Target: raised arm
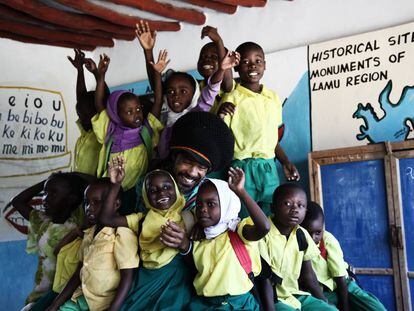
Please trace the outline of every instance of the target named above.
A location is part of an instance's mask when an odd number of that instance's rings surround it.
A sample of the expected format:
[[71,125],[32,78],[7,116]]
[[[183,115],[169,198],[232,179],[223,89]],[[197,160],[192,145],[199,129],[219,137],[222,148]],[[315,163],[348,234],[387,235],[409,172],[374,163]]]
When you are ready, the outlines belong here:
[[[218,59],[221,60],[226,56],[226,50],[222,39],[218,32],[217,28],[216,28],[209,26],[205,26],[202,30],[201,37],[202,39],[207,36],[208,37],[216,44],[218,52]],[[231,68],[229,68],[229,69],[225,71],[224,76],[222,79],[223,81],[221,85],[221,89],[225,92],[229,92],[232,90],[233,86],[233,77]]]
[[98,71],[97,80],[97,82],[95,94],[95,106],[98,113],[99,113],[105,109],[105,105],[104,101],[105,95],[105,78],[106,72],[109,66],[110,60],[110,59],[106,54],[102,54],[101,56],[100,54],[100,60],[97,71]]
[[108,174],[110,178],[111,182],[111,186],[103,205],[99,220],[102,225],[112,227],[128,227],[128,225],[126,217],[117,215],[115,210],[116,202],[121,185],[122,182],[125,177],[125,160],[121,155],[112,159],[112,161],[108,163]]
[[161,73],[167,66],[170,61],[168,58],[168,54],[167,50],[161,50],[159,54],[157,63],[155,65],[152,61],[150,64],[154,75],[154,103],[152,107],[151,112],[155,117],[159,118],[160,116],[163,98],[162,89]]
[[143,49],[146,63],[147,74],[151,88],[154,90],[155,86],[154,74],[152,66],[150,64],[154,62],[153,51],[155,45],[157,32],[155,31],[151,32],[148,22],[141,21],[140,19],[140,23],[136,24],[136,28],[135,32],[137,37],[140,44]]
[[76,98],[79,103],[80,98],[82,94],[86,93],[87,89],[86,89],[84,73],[83,65],[84,65],[85,54],[79,49],[74,49],[75,55],[74,59],[73,60],[70,56],[66,56],[71,63],[77,70],[77,74],[76,93]]
[[120,282],[118,286],[116,295],[113,300],[109,309],[109,311],[116,311],[120,309],[123,302],[127,296],[131,286],[133,278],[133,275],[134,269],[120,269]]
[[229,171],[229,176],[228,183],[230,188],[240,199],[244,205],[245,205],[254,224],[252,225],[245,225],[243,229],[243,236],[246,240],[255,241],[259,240],[265,236],[269,232],[270,228],[270,223],[266,216],[261,209],[257,204],[250,196],[247,192],[244,187],[245,181],[245,176],[243,170],[239,168],[233,168],[231,167]]
[[30,214],[30,213],[33,209],[33,208],[30,204],[31,199],[35,196],[37,195],[43,190],[45,181],[42,181],[24,190],[13,198],[11,202],[12,204],[21,215],[27,220],[29,220]]
[[312,267],[311,261],[309,260],[307,261],[303,261],[302,265],[301,270],[299,281],[302,287],[307,291],[311,293],[311,295],[326,302],[327,300],[322,291],[320,287],[315,273]]
[[278,143],[275,149],[275,155],[276,157],[282,165],[285,175],[288,181],[299,181],[300,179],[300,175],[297,169],[293,163],[291,163],[280,144]]
[[80,276],[80,272],[82,267],[82,262],[80,262],[76,270],[61,293],[56,297],[50,306],[45,310],[48,311],[55,311],[59,309],[61,305],[62,305],[67,301],[70,299],[74,292],[81,284]]
[[[98,69],[93,59],[89,58],[85,58],[84,61],[86,69],[91,73],[92,73],[95,78],[96,83],[98,80]],[[105,93],[103,94],[109,94],[110,92],[106,82],[104,82]],[[104,104],[106,107],[106,103],[104,100]]]
[[223,82],[224,84],[223,76],[224,78],[226,72],[230,70],[232,68],[238,65],[240,61],[240,55],[238,52],[228,51],[219,63],[219,66],[217,71],[212,75],[211,80],[210,80],[212,84],[215,84],[223,80],[222,84]]

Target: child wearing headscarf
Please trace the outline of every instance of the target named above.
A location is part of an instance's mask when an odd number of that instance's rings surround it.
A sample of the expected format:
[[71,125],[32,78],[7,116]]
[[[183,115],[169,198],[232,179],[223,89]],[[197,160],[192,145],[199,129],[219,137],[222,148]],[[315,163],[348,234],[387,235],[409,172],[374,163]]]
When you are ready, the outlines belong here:
[[[161,170],[156,170],[147,174],[143,182],[142,195],[145,205],[148,210],[147,214],[137,213],[124,216],[116,216],[110,203],[106,204],[100,218],[107,226],[116,227],[128,227],[139,235],[139,247],[142,264],[135,276],[131,290],[123,305],[122,310],[182,310],[189,302],[191,298],[191,289],[192,273],[188,266],[184,263],[183,258],[180,254],[180,250],[166,246],[160,236],[161,230],[167,223],[171,222],[184,228],[184,224],[181,213],[185,203],[185,199],[178,189],[177,185],[172,177],[168,172]],[[109,169],[112,185],[112,189],[107,199],[108,203],[113,199],[111,193],[116,193],[125,175],[125,163],[123,158],[119,157],[111,162]]]
[[[201,185],[197,195],[196,204],[196,212],[197,222],[192,232],[193,244],[188,243],[188,249],[192,250],[192,254],[196,268],[198,272],[193,282],[197,295],[191,302],[189,306],[189,310],[259,310],[259,304],[250,292],[253,287],[253,275],[258,275],[261,269],[261,264],[256,242],[265,236],[270,228],[270,224],[265,215],[257,204],[253,201],[244,188],[244,172],[240,169],[230,168],[228,182],[216,179],[208,179]],[[235,238],[244,246],[247,253],[246,257],[250,257],[250,271],[246,270],[236,252],[234,242]],[[237,217],[241,207],[241,201],[246,205],[251,217],[241,220]]]
[[128,208],[135,207],[135,191],[134,187],[140,177],[146,173],[153,148],[157,145],[160,131],[163,127],[159,120],[161,106],[162,102],[161,77],[161,73],[168,63],[167,58],[167,53],[165,50],[160,52],[158,62],[152,65],[156,81],[155,96],[155,101],[149,114],[145,118],[142,107],[138,99],[134,94],[124,90],[116,91],[110,94],[106,107],[102,104],[102,95],[104,87],[104,79],[110,60],[106,55],[101,56],[98,68],[98,75],[95,102],[98,114],[93,117],[92,121],[93,129],[99,142],[103,144],[99,155],[97,175],[101,177],[108,175],[107,168],[108,161],[116,156],[121,155],[126,159],[126,176],[122,184],[125,193],[122,199],[123,203],[123,207],[120,211],[121,214],[126,214],[125,206],[129,205]]

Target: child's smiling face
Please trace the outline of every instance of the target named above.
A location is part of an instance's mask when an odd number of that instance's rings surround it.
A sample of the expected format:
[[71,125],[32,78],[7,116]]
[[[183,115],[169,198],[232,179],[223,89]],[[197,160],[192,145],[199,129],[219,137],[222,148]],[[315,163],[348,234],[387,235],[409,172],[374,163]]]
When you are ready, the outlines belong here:
[[167,102],[169,107],[173,112],[177,113],[181,112],[190,106],[194,93],[194,87],[187,77],[180,75],[174,75],[169,78],[167,83],[166,92]]
[[196,212],[197,220],[201,227],[205,228],[216,225],[220,220],[221,216],[221,212],[219,196],[216,187],[211,181],[207,181],[201,185],[197,194],[196,203]]
[[206,79],[208,78],[218,69],[219,59],[216,45],[213,43],[208,43],[201,49],[198,62],[197,65],[197,69],[201,76]]
[[301,224],[306,214],[307,206],[307,198],[306,194],[303,190],[292,188],[286,189],[286,191],[278,196],[277,201],[272,203],[272,210],[274,214],[274,218],[276,222],[285,227],[293,228],[297,225]]
[[153,172],[148,178],[146,182],[146,188],[148,200],[151,206],[160,210],[165,210],[169,208],[176,202],[177,198],[174,182],[168,174],[161,172]]
[[241,81],[247,83],[251,84],[255,84],[259,83],[263,76],[264,72],[266,68],[265,58],[263,52],[259,49],[250,49],[241,53],[241,57],[239,65],[236,68],[236,70],[239,74]]
[[143,114],[143,110],[140,104],[136,98],[132,99],[125,99],[118,103],[117,111],[120,119],[124,126],[131,128],[137,128],[141,126],[144,118]]

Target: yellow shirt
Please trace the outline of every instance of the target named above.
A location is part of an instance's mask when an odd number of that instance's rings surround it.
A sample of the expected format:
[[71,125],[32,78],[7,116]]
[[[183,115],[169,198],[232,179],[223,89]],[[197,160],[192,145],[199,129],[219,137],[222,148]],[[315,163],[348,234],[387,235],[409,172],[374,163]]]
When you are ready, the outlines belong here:
[[[203,296],[210,297],[226,295],[239,295],[244,294],[251,290],[253,284],[246,273],[236,255],[231,244],[227,231],[212,239],[193,242],[193,258],[198,272],[193,283],[198,296]],[[260,257],[257,246],[257,242],[253,242],[245,240],[242,235],[244,225],[252,223],[250,218],[246,218],[239,224],[237,232],[245,244],[252,262],[252,272],[257,276],[261,270],[261,264]]]
[[323,238],[324,243],[327,251],[327,258],[326,260],[320,255],[312,259],[312,266],[315,272],[319,282],[327,287],[333,292],[336,288],[336,283],[334,279],[336,277],[348,277],[347,269],[347,265],[348,266],[344,260],[342,250],[338,241],[330,232],[324,231]]
[[81,134],[78,138],[75,146],[74,157],[74,171],[92,175],[96,176],[97,172],[98,162],[97,160],[101,149],[101,143],[99,143],[93,130],[85,131],[80,123],[78,119],[77,125]]
[[238,84],[233,92],[225,94],[222,100],[223,103],[228,102],[232,103],[236,106],[236,110],[233,116],[226,115],[224,121],[232,131],[235,138],[234,158],[240,160],[248,158],[259,158],[270,159],[275,157],[275,148],[278,142],[278,129],[282,122],[282,105],[277,94],[263,86],[261,93],[256,93]]
[[130,229],[136,234],[138,234],[139,230],[139,222],[142,221],[140,220],[146,216],[142,213],[134,213],[126,216],[125,215],[127,222],[129,230]]
[[62,247],[59,252],[57,256],[56,270],[54,279],[53,284],[53,291],[56,293],[60,293],[64,288],[76,270],[78,266],[79,262],[79,258],[78,253],[79,253],[79,249],[82,243],[82,238],[78,237],[78,238]]
[[[300,275],[302,264],[305,261],[311,260],[319,255],[319,250],[306,230],[298,226],[293,229],[288,239],[283,235],[279,231],[271,220],[271,227],[270,231],[263,239],[259,241],[259,247],[261,256],[269,265],[274,273],[282,279],[282,285],[276,285],[277,296],[279,300],[295,308],[300,309],[301,303],[292,295],[308,295],[310,294],[299,290],[298,280]],[[304,251],[299,251],[299,247],[296,235],[298,228],[302,230],[308,243],[308,248]]]
[[115,228],[105,227],[94,236],[95,226],[84,231],[85,232],[79,256],[83,263],[80,275],[81,281],[81,291],[76,291],[71,299],[75,299],[83,294],[91,311],[108,309],[116,294],[120,279],[120,269],[130,269],[137,268],[139,263],[136,234],[128,228]]
[[[145,145],[143,143],[133,148],[116,153],[111,153],[109,158],[109,160],[121,154],[125,159],[125,177],[122,183],[123,190],[128,190],[134,187],[139,177],[143,176],[146,173],[148,165],[148,157]],[[96,135],[98,142],[102,144],[102,147],[100,151],[97,173],[97,177],[107,177],[106,149],[105,140],[110,120],[105,109],[103,111],[92,118],[93,129]],[[164,128],[158,119],[150,113],[149,113],[147,117],[149,124],[153,131],[152,141],[154,147],[158,144],[159,138],[159,132]]]

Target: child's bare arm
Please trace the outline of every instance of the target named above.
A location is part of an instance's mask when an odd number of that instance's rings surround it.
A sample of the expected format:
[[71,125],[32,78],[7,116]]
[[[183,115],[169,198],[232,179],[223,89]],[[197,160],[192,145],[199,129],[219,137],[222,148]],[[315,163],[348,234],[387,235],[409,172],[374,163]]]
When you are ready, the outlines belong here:
[[98,67],[97,83],[96,87],[95,96],[95,106],[98,113],[99,113],[105,109],[104,96],[105,98],[105,75],[107,70],[109,66],[110,61],[109,57],[105,54],[101,54],[103,55],[100,55],[100,61]]
[[239,168],[235,168],[231,167],[229,171],[229,176],[228,183],[230,188],[240,199],[245,205],[254,224],[255,225],[245,225],[243,229],[243,236],[246,240],[255,241],[259,240],[265,236],[269,232],[270,228],[270,223],[266,216],[261,209],[257,204],[250,196],[244,188],[245,178],[243,170]]
[[222,120],[227,115],[233,116],[236,110],[236,106],[232,103],[229,102],[225,102],[221,104],[217,112],[217,114]]
[[274,292],[270,279],[266,278],[268,279],[263,279],[255,280],[256,285],[257,285],[261,301],[263,305],[263,309],[267,311],[273,311],[275,310],[274,303],[275,299],[274,298]]
[[57,256],[62,248],[66,245],[70,243],[79,237],[83,238],[83,233],[80,227],[77,227],[71,231],[61,239],[61,240],[55,247],[54,252],[53,252],[55,256]]
[[68,59],[71,63],[77,70],[77,74],[76,93],[76,97],[77,101],[79,101],[82,94],[86,93],[86,91],[87,91],[85,82],[83,65],[84,65],[85,54],[79,49],[74,49],[75,55],[74,59],[73,59],[69,56],[67,57]]
[[155,65],[152,61],[150,64],[154,73],[154,88],[155,86],[154,93],[154,103],[152,107],[151,112],[155,117],[159,118],[160,116],[162,104],[162,88],[161,75],[162,71],[166,68],[170,60],[168,60],[168,54],[167,50],[161,50],[159,54],[157,63]]
[[109,311],[115,311],[119,310],[123,302],[127,296],[131,286],[133,278],[133,275],[134,269],[120,269],[120,282],[118,286],[116,295],[113,300],[109,309]]
[[336,277],[334,279],[336,283],[337,287],[336,289],[336,293],[338,297],[338,304],[339,310],[343,311],[347,311],[350,310],[348,296],[348,287],[346,283],[345,277]]
[[42,181],[24,190],[12,199],[11,203],[22,216],[27,220],[29,220],[30,214],[30,213],[33,209],[31,205],[30,204],[31,199],[35,196],[37,195],[43,190],[45,181]]
[[150,64],[154,62],[153,49],[155,45],[157,32],[155,31],[151,32],[148,22],[145,22],[141,20],[139,24],[136,24],[136,28],[135,32],[139,42],[144,51],[144,53],[146,64],[146,68],[149,81],[150,85],[153,90],[155,89],[155,85],[154,74],[152,67]]
[[120,216],[116,214],[116,203],[118,194],[121,187],[121,183],[125,177],[125,159],[121,156],[116,157],[112,159],[112,161],[108,165],[108,174],[111,180],[111,186],[108,194],[103,204],[103,207],[99,219],[102,225],[112,227],[128,227],[127,220],[125,216]]
[[298,171],[294,164],[290,162],[288,158],[280,144],[278,143],[275,149],[275,153],[276,157],[282,165],[285,175],[288,181],[298,181],[300,180],[300,176]]
[[228,51],[224,56],[224,57],[220,59],[219,64],[218,70],[212,75],[211,80],[210,80],[212,84],[215,84],[221,81],[223,81],[222,83],[224,83],[224,78],[226,72],[232,70],[230,69],[238,65],[240,61],[240,55],[238,52]]
[[[93,74],[97,83],[98,80],[98,69],[93,59],[89,58],[85,58],[84,60],[85,66],[89,72]],[[110,93],[109,89],[105,81],[104,80],[104,85],[105,93],[108,94]],[[106,107],[106,103],[105,101],[103,103]]]
[[309,260],[307,261],[303,261],[299,280],[301,285],[303,286],[305,290],[310,292],[312,296],[313,296],[326,302],[327,300],[322,291],[320,287],[315,273],[312,267],[311,261]]
[[[222,39],[218,32],[217,28],[216,28],[209,26],[205,26],[202,30],[201,38],[208,37],[216,44],[218,51],[218,56],[219,60],[221,60],[225,57],[226,53],[226,50]],[[223,81],[221,85],[221,89],[226,92],[230,92],[232,90],[233,84],[233,78],[232,71],[233,70],[229,69],[225,71],[224,76],[222,79]]]
[[82,267],[82,262],[80,262],[76,270],[61,293],[57,296],[49,307],[46,311],[57,311],[60,307],[62,305],[68,300],[70,299],[74,292],[81,284],[80,275],[80,271]]

